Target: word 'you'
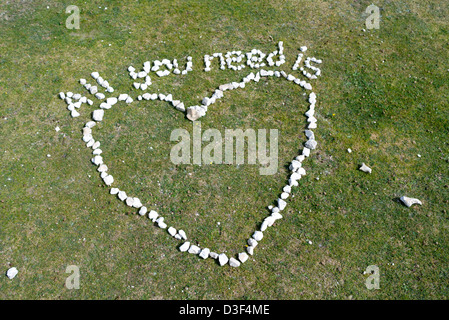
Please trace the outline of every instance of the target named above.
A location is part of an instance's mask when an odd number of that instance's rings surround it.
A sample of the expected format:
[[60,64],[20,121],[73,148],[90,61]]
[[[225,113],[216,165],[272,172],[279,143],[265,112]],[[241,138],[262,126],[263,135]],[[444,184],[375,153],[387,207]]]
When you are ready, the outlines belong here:
[[[272,67],[274,66],[279,67],[287,61],[284,52],[283,41],[278,41],[278,49],[268,54],[267,54],[257,48],[245,53],[241,51],[231,51],[224,53],[216,53],[204,55],[204,71],[208,72],[216,68],[222,70],[229,69],[237,71],[248,67],[252,69],[258,69],[267,66]],[[162,77],[172,74],[178,75],[180,74],[184,75],[193,70],[193,60],[191,56],[187,56],[185,67],[181,68],[177,59],[170,60],[168,59],[149,61],[144,62],[141,71],[138,70],[132,65],[128,67],[128,71],[131,78],[135,80],[140,79],[145,82],[134,82],[133,86],[137,89],[146,90],[152,83],[150,74],[154,72],[157,76]],[[317,79],[321,74],[321,70],[316,66],[312,65],[312,63],[320,64],[322,61],[313,57],[309,57],[304,60],[304,66],[300,66],[308,47],[302,46],[294,64],[291,70],[300,70],[308,79]]]

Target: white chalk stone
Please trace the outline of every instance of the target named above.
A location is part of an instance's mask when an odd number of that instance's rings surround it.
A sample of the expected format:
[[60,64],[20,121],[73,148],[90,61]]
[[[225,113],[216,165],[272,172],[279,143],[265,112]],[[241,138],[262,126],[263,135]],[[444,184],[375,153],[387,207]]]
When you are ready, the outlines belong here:
[[92,160],[93,163],[98,166],[99,164],[100,166],[103,162],[103,158],[101,156],[97,155],[98,156],[95,156]]
[[129,104],[133,102],[133,99],[132,98],[128,96],[125,101],[128,105]]
[[266,222],[268,227],[271,227],[274,223],[276,220],[276,218],[272,216],[270,216],[266,218],[265,217],[264,222]]
[[194,254],[198,254],[202,251],[201,250],[198,246],[194,245],[191,245],[188,251],[189,253]]
[[222,266],[228,263],[229,260],[227,256],[225,256],[227,255],[223,253],[219,255],[218,258],[218,259],[220,266]]
[[122,201],[126,200],[127,199],[127,195],[126,194],[124,191],[119,191],[117,195],[118,195],[118,198]]
[[99,148],[100,147],[100,143],[101,142],[97,141],[92,145],[92,149],[94,149],[94,150]]
[[313,91],[311,94],[310,92],[309,99],[309,103],[313,104],[316,103],[316,95]]
[[306,117],[310,117],[314,116],[315,112],[315,110],[313,109],[309,109],[306,113],[305,111],[305,115]]
[[94,110],[92,116],[93,120],[97,121],[98,122],[102,121],[103,119],[104,114],[104,110],[102,109],[96,109],[98,110]]
[[105,99],[105,95],[102,93],[96,93],[95,96],[97,99],[101,100]]
[[406,196],[402,196],[400,199],[407,207],[411,207],[414,204],[422,205],[422,203],[419,199],[407,197]]
[[179,103],[178,106],[177,104],[175,108],[180,111],[185,112],[185,108],[184,103],[180,102],[182,103]]
[[119,100],[115,97],[111,97],[106,99],[106,103],[112,106],[113,105],[115,105],[118,101]]
[[100,172],[105,172],[109,169],[108,168],[106,164],[102,164],[98,166],[97,171]]
[[91,147],[95,144],[95,141],[92,137],[91,141],[90,139],[86,145],[86,147],[90,148]]
[[239,259],[241,263],[243,263],[247,261],[249,257],[247,253],[243,252],[242,252],[238,254],[238,259]]
[[308,140],[307,142],[306,140],[305,147],[306,147],[312,150],[314,150],[317,146],[317,144],[316,140]]
[[107,186],[113,185],[111,184],[115,181],[114,180],[112,175],[108,175],[102,179],[104,180],[104,181]]
[[248,253],[248,254],[253,255],[254,253],[254,247],[250,246],[249,245],[246,249]]
[[361,168],[360,166],[359,170],[367,173],[371,173],[372,171],[372,169],[368,167],[365,163],[362,163]]
[[119,193],[117,192],[121,191],[117,188],[111,188],[110,190],[110,194],[115,195]]
[[248,245],[252,247],[256,247],[258,244],[258,243],[255,239],[251,238],[250,237],[247,241]]
[[6,273],[6,275],[9,279],[13,279],[18,273],[18,271],[16,267],[11,267],[13,268],[8,269]]
[[90,121],[86,123],[85,126],[85,127],[89,128],[93,128],[96,124],[96,122],[92,121]]
[[197,106],[192,106],[194,107],[189,107],[187,110],[187,118],[192,121],[194,121],[201,117],[201,116],[198,110]]
[[313,132],[314,131],[308,130],[303,131],[305,132],[305,136],[310,140],[314,140],[315,138],[315,136]]
[[298,186],[299,185],[298,180],[301,179],[301,175],[297,172],[294,172],[290,177],[289,179],[289,183],[290,187],[294,186]]
[[94,95],[98,92],[97,86],[91,86],[89,90],[90,93]]
[[124,101],[128,98],[128,94],[120,94],[118,98],[119,101]]
[[209,257],[210,253],[210,249],[208,248],[204,248],[199,254],[199,256],[203,259],[205,259]]
[[301,162],[297,160],[293,160],[290,165],[289,168],[290,170],[295,171],[301,167],[302,166]]
[[310,155],[310,149],[306,147],[304,149],[303,147],[302,155],[306,156],[304,157],[309,157]]
[[309,118],[308,116],[307,122],[312,123],[318,122],[317,121],[317,120],[314,116],[310,116]]
[[138,210],[139,215],[144,216],[147,212],[147,207],[143,206],[142,206],[139,211]]
[[126,202],[125,200],[126,205],[132,207],[132,206],[134,202],[134,198],[133,197],[129,197],[129,195],[126,199]]
[[175,236],[177,232],[175,228],[173,227],[169,227],[168,230],[167,230],[170,235],[174,237]]
[[133,204],[132,206],[137,209],[138,209],[143,206],[142,205],[142,204],[139,198],[135,197],[133,199]]
[[273,213],[272,213],[271,217],[276,220],[282,219],[283,217],[279,212],[275,212]]
[[190,242],[184,242],[179,248],[179,249],[181,252],[185,252],[189,250],[190,246]]
[[82,131],[83,131],[83,135],[91,135],[92,133],[92,129],[88,127],[84,127]]
[[179,230],[178,233],[182,238],[182,239],[186,240],[187,238],[187,236],[184,230]]
[[278,201],[278,206],[281,212],[284,208],[285,208],[287,203],[282,199],[279,198]]
[[260,231],[255,231],[252,236],[253,239],[257,241],[258,241],[262,240],[263,236],[263,233]]
[[240,266],[240,262],[234,258],[232,256],[229,260],[229,265],[233,267],[238,267]]
[[154,222],[155,222],[158,216],[158,213],[156,211],[152,210],[151,210],[148,215],[148,218]]
[[211,258],[216,259],[217,259],[219,255],[218,254],[214,252],[210,252],[209,255]]
[[268,72],[266,70],[262,69],[258,72],[260,72],[260,76],[263,77],[268,76]]
[[82,136],[84,137],[82,138],[84,142],[88,142],[93,138],[91,134],[87,134]]

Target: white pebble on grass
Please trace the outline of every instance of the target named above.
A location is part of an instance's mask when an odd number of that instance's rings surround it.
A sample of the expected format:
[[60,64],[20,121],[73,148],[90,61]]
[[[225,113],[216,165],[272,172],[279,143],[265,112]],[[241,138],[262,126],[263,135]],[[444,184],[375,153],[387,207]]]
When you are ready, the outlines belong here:
[[238,259],[239,259],[241,263],[243,263],[247,261],[249,257],[247,253],[243,252],[242,252],[238,254]]
[[227,255],[223,253],[219,255],[218,258],[218,259],[220,266],[222,266],[228,263],[229,260],[227,256],[225,256]]
[[232,257],[229,260],[229,265],[233,267],[238,267],[240,266],[240,262],[236,259]]
[[6,273],[6,275],[9,279],[13,279],[18,273],[18,271],[16,267],[11,267],[13,268],[8,269]]
[[185,252],[189,249],[190,245],[190,242],[184,242],[180,247],[179,245],[179,249],[181,252]]
[[208,258],[210,253],[210,249],[208,248],[204,248],[199,254],[199,256],[203,259],[204,259]]

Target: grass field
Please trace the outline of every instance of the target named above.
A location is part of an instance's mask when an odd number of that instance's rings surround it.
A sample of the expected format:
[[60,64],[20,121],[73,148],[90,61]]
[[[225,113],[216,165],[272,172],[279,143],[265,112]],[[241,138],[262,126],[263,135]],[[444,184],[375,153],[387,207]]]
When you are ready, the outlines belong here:
[[[0,299],[447,299],[449,295],[449,8],[445,0],[374,1],[381,9],[380,29],[364,30],[368,1],[128,1],[51,2],[53,1],[1,1],[0,7],[0,274],[14,266],[20,271],[14,280],[0,276]],[[317,95],[318,147],[304,163],[307,173],[289,199],[284,218],[266,232],[253,257],[239,268],[221,267],[215,262],[177,251],[178,242],[111,195],[91,163],[91,152],[82,140],[81,129],[94,107],[83,106],[80,118],[71,118],[64,102],[56,96],[61,91],[84,92],[78,81],[96,70],[119,92],[138,96],[126,69],[131,64],[140,69],[144,61],[167,58],[185,62],[187,55],[193,56],[194,70],[183,76],[152,77],[154,90],[169,91],[190,105],[197,104],[220,84],[240,80],[249,71],[216,70],[204,73],[204,54],[258,48],[268,53],[276,49],[277,42],[283,40],[287,61],[280,69],[290,71],[301,46],[308,45],[307,55],[322,59],[322,76],[311,82]],[[256,165],[175,165],[169,160],[171,131],[177,127],[192,131],[192,124],[179,112],[159,101],[118,105],[109,111],[97,131],[110,168],[119,187],[141,198],[148,207],[160,211],[173,225],[182,227],[198,243],[233,255],[245,249],[245,242],[261,221],[287,181],[287,166],[304,143],[306,99],[299,87],[268,78],[241,91],[233,91],[211,107],[201,122],[202,128],[279,129],[279,171],[273,176],[260,176]],[[80,30],[65,28],[65,7],[76,4],[81,10]],[[380,290],[367,290],[364,271],[371,264],[380,268]],[[70,290],[65,287],[67,265],[77,265],[80,270],[80,290]],[[396,199],[403,195],[420,198],[424,205],[407,208]],[[357,169],[363,161],[374,170],[370,175]]]

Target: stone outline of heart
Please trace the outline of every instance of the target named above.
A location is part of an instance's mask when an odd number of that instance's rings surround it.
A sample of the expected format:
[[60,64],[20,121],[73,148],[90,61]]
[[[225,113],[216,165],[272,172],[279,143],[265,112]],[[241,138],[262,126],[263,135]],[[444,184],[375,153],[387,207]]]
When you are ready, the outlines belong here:
[[[223,92],[227,90],[231,90],[244,87],[246,83],[252,80],[258,82],[261,77],[275,76],[279,78],[284,78],[310,91],[308,98],[310,105],[309,109],[305,114],[309,125],[305,132],[307,140],[301,154],[292,161],[289,168],[292,172],[290,176],[288,185],[284,186],[276,207],[268,206],[272,213],[264,219],[260,226],[248,240],[247,253],[241,251],[238,255],[238,261],[235,257],[228,258],[224,252],[220,254],[213,252],[208,248],[201,248],[187,241],[187,235],[182,229],[178,230],[171,226],[167,228],[164,218],[154,210],[149,210],[148,217],[162,229],[166,229],[170,235],[176,239],[185,241],[177,248],[182,252],[187,252],[198,255],[205,260],[209,257],[217,260],[221,266],[228,264],[233,267],[237,267],[249,258],[248,254],[253,255],[254,249],[263,238],[263,232],[284,216],[279,213],[286,207],[286,201],[291,191],[291,186],[298,186],[298,180],[307,173],[302,166],[304,159],[310,155],[310,150],[315,149],[317,145],[314,134],[310,129],[315,129],[317,120],[314,115],[316,100],[316,95],[312,90],[312,86],[308,83],[282,71],[268,71],[261,69],[256,75],[252,72],[239,83],[235,82],[219,86],[219,90]],[[105,109],[109,109],[119,101],[124,101],[129,104],[135,101],[126,94],[122,94],[118,97],[111,97],[107,98],[102,93],[96,93],[96,98],[107,101],[100,104],[100,109],[94,110],[92,114],[93,120],[86,123],[83,129],[83,141],[86,142],[86,146],[93,149],[94,158],[91,159],[92,163],[98,166],[97,170],[106,185],[111,186],[114,181],[113,177],[107,173],[108,169],[101,155],[100,142],[93,139],[92,130],[96,123],[102,121]],[[148,211],[138,198],[128,196],[117,188],[111,188],[110,193],[117,196],[129,206],[139,209],[138,214],[144,216]],[[80,97],[76,105],[71,103],[71,97],[76,96],[67,91],[67,96],[70,100],[67,100],[65,95],[62,91],[59,96],[67,101],[73,118],[80,115],[75,109],[80,107],[82,103],[94,104],[93,102],[85,97]],[[146,93],[138,96],[138,100],[160,100],[171,102],[175,108],[178,107],[173,102],[171,94],[167,95]],[[187,109],[187,116],[189,119],[189,110],[203,109],[205,114],[210,101],[203,99],[203,106],[192,106]],[[106,85],[102,85],[109,93],[114,91],[105,80]],[[81,78],[80,82],[88,91],[90,86]],[[97,80],[100,76],[96,71],[90,75]],[[181,107],[177,110],[183,111]]]

